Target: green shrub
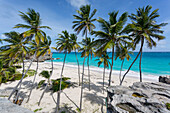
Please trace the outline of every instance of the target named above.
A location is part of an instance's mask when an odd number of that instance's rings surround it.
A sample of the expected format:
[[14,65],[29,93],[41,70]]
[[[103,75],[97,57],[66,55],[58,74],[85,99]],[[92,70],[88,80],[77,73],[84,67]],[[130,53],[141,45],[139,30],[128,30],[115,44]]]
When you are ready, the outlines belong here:
[[170,103],[166,103],[166,107],[169,111],[170,109]]
[[[52,81],[52,88],[49,90],[53,90],[53,92],[55,92],[59,91],[60,83],[60,77],[59,79],[53,80]],[[71,83],[66,81],[70,79],[71,78],[65,77],[62,78],[61,86],[61,90],[65,90],[63,89],[70,87],[71,85]]]
[[43,85],[45,82],[45,80],[41,80],[38,84],[37,89],[38,89],[43,86]]

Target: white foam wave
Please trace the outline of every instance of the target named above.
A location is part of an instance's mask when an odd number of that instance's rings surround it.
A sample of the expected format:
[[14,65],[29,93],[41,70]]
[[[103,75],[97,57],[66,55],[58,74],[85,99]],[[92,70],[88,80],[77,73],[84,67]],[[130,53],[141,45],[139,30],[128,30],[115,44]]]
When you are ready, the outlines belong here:
[[[144,80],[145,79],[146,79],[154,81],[158,81],[158,77],[160,77],[155,75],[149,74],[142,74]],[[130,70],[128,74],[126,76],[134,77],[135,78],[139,78],[140,74],[139,76],[139,72],[132,71]],[[90,66],[90,70],[99,72],[103,72],[103,68],[100,67]],[[72,64],[70,63],[66,63],[65,67],[66,66],[73,68],[77,68],[77,64],[76,66],[73,62]],[[118,76],[120,72],[119,70],[115,70],[113,69],[112,73],[113,75],[117,75]],[[62,67],[63,63],[61,62],[54,62],[54,65],[61,65]],[[108,69],[105,70],[106,73],[110,73],[110,70]],[[122,76],[126,71],[128,70],[123,70],[122,72]],[[86,71],[88,68],[86,65],[85,67]],[[82,65],[80,65],[80,69],[82,69]],[[44,62],[47,63],[51,63],[49,62]]]

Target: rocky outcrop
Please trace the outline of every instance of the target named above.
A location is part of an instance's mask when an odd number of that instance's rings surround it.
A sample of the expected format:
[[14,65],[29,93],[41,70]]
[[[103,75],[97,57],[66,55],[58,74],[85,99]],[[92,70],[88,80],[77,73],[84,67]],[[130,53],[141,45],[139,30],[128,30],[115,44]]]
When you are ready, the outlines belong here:
[[0,101],[0,112],[3,113],[34,113],[34,112],[22,107],[12,103],[8,100],[6,98],[2,98],[1,96]]
[[[40,62],[44,62],[46,60],[51,60],[52,54],[53,53],[47,54],[47,52],[44,56],[40,56],[38,60]],[[34,57],[32,56],[28,57],[27,55],[27,59],[32,59]],[[33,62],[37,62],[37,59],[34,59]]]
[[132,86],[128,87],[120,86],[116,86],[108,88],[108,94],[109,96],[108,105],[110,113],[137,113],[135,112],[144,113],[170,113],[170,112],[166,107],[166,103],[170,103],[170,85],[161,83],[148,83],[137,82],[136,84],[135,82]]
[[12,91],[13,90],[8,90],[2,89],[4,90],[0,89],[0,97],[8,97]]
[[170,76],[159,76],[159,82],[170,84]]

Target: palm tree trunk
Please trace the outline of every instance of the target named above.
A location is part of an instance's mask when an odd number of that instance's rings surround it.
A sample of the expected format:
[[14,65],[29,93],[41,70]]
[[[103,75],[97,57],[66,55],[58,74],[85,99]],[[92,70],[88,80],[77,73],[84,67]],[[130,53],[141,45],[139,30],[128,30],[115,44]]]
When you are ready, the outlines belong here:
[[104,86],[105,74],[105,65],[104,65],[103,78],[103,95],[104,93]]
[[81,89],[80,104],[80,113],[82,109],[82,102],[83,90],[84,85],[83,81],[84,77],[84,66],[86,57],[84,57],[83,66],[82,78]]
[[59,91],[57,97],[57,102],[56,113],[59,113],[60,99],[61,88],[62,76],[64,68],[66,56],[67,56],[67,52],[65,50],[65,55],[63,64],[60,77],[60,84]]
[[[112,61],[111,68],[109,76],[109,81],[108,88],[111,84],[111,78],[113,65],[114,59],[114,47],[113,45],[112,52]],[[106,100],[107,106],[108,104],[109,96],[107,91],[107,96]]]
[[130,66],[125,74],[124,74],[120,84],[121,86],[126,75],[130,70],[133,65],[139,56],[142,50],[144,41],[143,39],[142,42],[140,50],[136,57]]
[[87,62],[88,68],[88,72],[89,84],[89,92],[90,90],[90,74],[89,61],[89,55],[88,57],[88,61]]
[[[39,106],[44,95],[46,90],[47,90],[48,86],[50,83],[50,79],[49,77],[48,81],[47,85],[46,85],[42,94],[39,100],[38,105]],[[53,60],[51,56],[51,60],[52,70],[50,74],[50,78],[52,76],[53,70]]]
[[121,65],[121,71],[120,69],[119,78],[121,84],[121,74],[123,66],[124,60],[124,58]]
[[34,57],[32,58],[30,63],[26,71],[23,75],[22,77],[18,83],[14,88],[10,95],[9,94],[8,100],[10,100],[11,96],[16,92],[18,87],[22,82],[22,81],[30,68],[32,64],[33,60],[34,59],[35,59],[37,51],[34,53]]
[[75,49],[75,54],[77,62],[78,67],[78,71],[79,83],[79,87],[80,85],[80,69],[79,62],[77,57],[77,53]]
[[34,83],[37,75],[38,67],[39,59],[37,57],[37,65],[36,70],[32,84],[32,88],[31,89],[26,103],[28,103],[28,102],[30,99],[30,97],[32,93],[32,91],[34,87]]
[[[22,58],[23,66],[22,77],[23,75],[25,70],[24,57],[23,59],[24,55],[22,53]],[[19,95],[19,90],[16,92],[15,103],[16,105],[17,103],[17,102]],[[21,84],[20,83],[19,89],[20,89],[21,88]]]
[[109,82],[108,86],[112,85],[111,84],[111,78],[113,65],[114,59],[114,47],[113,45],[112,52],[112,61],[111,68],[109,76]]
[[141,42],[142,47],[141,50],[140,61],[139,65],[140,73],[140,82],[142,82],[142,77],[141,64],[142,56],[143,44],[144,40],[143,42],[143,38],[142,37]]

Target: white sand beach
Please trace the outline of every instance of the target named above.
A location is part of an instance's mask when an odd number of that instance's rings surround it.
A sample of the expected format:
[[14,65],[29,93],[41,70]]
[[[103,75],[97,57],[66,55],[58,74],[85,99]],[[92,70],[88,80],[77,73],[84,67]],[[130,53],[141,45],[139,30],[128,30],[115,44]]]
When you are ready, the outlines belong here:
[[[106,91],[103,95],[102,91],[103,91],[102,87],[103,73],[103,69],[101,68],[96,68],[96,70],[92,67],[90,72],[91,78],[91,91],[89,91],[88,86],[87,66],[85,69],[84,85],[83,102],[83,113],[101,113],[102,106],[103,104],[103,109],[105,112],[105,107],[104,102],[105,104]],[[33,75],[32,77],[28,77],[23,80],[23,83],[21,87],[21,91],[25,94],[25,98],[21,106],[22,106],[29,109],[33,111],[37,109],[41,109],[42,108],[43,109],[37,112],[49,113],[54,112],[55,112],[56,105],[52,97],[52,95],[51,91],[46,92],[41,102],[40,106],[38,106],[38,101],[43,91],[43,89],[33,89],[33,91],[29,102],[27,104],[26,102],[29,91],[31,85],[30,84],[33,79]],[[71,78],[71,82],[75,83],[74,87],[71,87],[63,90],[61,94],[61,102],[60,107],[62,108],[67,107],[67,109],[70,109],[68,113],[70,112],[72,113],[77,112],[76,107],[77,109],[76,104],[79,108],[80,100],[80,96],[81,86],[78,86],[78,81],[77,66],[74,66],[66,64],[64,70],[64,77],[69,77]],[[124,81],[123,85],[126,86],[132,85],[135,82],[139,82],[139,75],[136,75],[136,77],[132,76],[128,74]],[[54,63],[54,70],[51,79],[55,79],[60,77],[60,75],[62,64],[60,63]],[[38,73],[39,73],[43,70],[51,70],[51,63],[49,62],[42,62],[44,63],[39,63],[39,68]],[[18,82],[19,81],[15,81],[13,82],[9,82],[0,86],[0,89],[9,89],[15,87],[15,86]],[[112,85],[119,85],[119,76],[115,74],[113,69],[112,81]],[[143,81],[146,82],[150,82],[157,81],[157,77],[148,77],[148,79],[145,75]],[[108,81],[108,73],[109,75],[108,71],[106,74],[105,81],[105,89],[106,89]],[[36,80],[37,84],[40,80],[45,79],[37,75]],[[33,62],[31,69],[36,69],[36,62]],[[53,96],[56,102],[57,97],[57,93],[54,93]],[[81,67],[81,72],[82,70],[82,65]],[[28,65],[28,63],[25,64]],[[22,71],[22,69],[19,70]],[[72,101],[69,100],[71,99]]]

